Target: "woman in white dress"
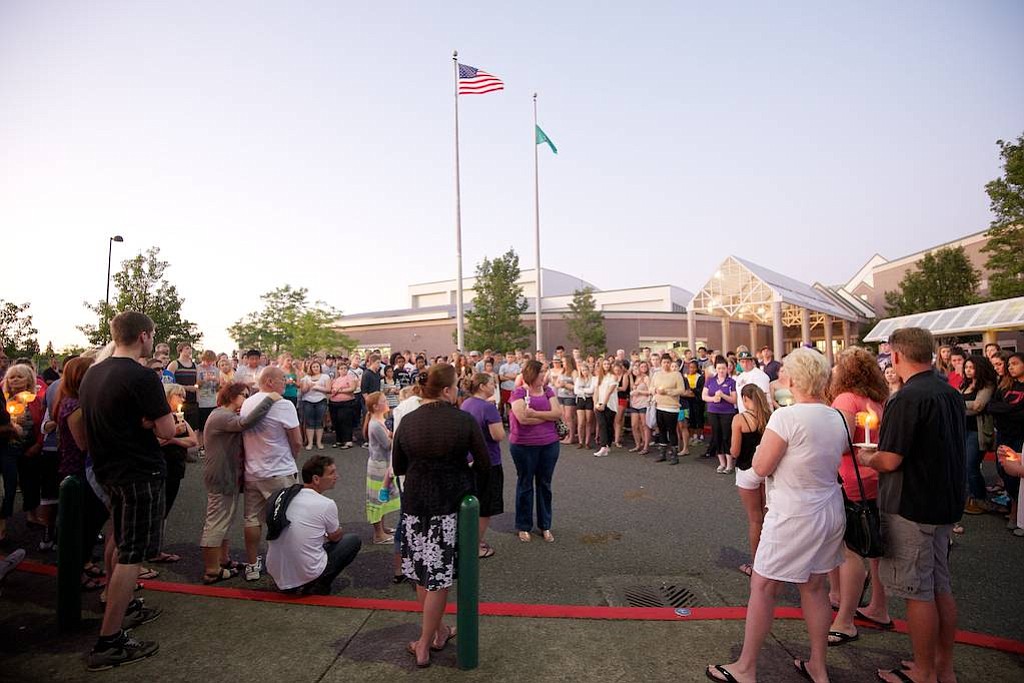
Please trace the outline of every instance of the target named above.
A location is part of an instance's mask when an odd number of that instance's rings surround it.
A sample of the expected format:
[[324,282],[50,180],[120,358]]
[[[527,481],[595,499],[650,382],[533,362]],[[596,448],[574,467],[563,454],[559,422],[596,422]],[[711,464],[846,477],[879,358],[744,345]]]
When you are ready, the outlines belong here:
[[809,660],[794,660],[794,666],[806,679],[819,682],[827,681],[826,656],[832,614],[828,600],[827,574],[844,562],[845,512],[837,473],[848,441],[844,417],[825,403],[824,395],[831,375],[827,359],[814,349],[799,349],[786,356],[779,380],[793,392],[794,405],[772,414],[751,466],[758,476],[767,478],[767,511],[753,567],[743,647],[739,660],[730,664],[708,666],[706,676],[717,681],[756,681],[758,655],[772,624],[776,597],[783,583],[795,583],[800,591],[802,612],[808,629],[811,652]]

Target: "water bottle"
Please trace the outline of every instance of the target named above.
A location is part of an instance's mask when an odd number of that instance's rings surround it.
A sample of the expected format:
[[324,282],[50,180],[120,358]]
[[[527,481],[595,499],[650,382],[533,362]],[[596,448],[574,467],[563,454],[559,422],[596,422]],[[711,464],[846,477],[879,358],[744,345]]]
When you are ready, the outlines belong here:
[[378,494],[378,498],[381,503],[385,503],[389,502],[390,498],[390,492],[389,487],[384,486],[380,489]]

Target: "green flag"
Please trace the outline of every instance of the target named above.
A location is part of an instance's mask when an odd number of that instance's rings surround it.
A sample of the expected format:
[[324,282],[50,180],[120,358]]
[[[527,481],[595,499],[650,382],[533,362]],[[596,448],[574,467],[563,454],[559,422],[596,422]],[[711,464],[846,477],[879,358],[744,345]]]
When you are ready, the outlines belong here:
[[542,144],[546,143],[550,148],[553,153],[557,154],[558,150],[550,139],[547,135],[539,126],[535,126],[536,130],[536,144]]

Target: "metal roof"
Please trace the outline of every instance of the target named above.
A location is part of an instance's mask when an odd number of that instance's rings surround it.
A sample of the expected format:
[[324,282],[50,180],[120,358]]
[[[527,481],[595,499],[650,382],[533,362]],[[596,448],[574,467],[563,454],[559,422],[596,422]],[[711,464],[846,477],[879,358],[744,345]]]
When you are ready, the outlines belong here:
[[983,332],[993,330],[1015,330],[1024,329],[1024,297],[1013,298],[911,315],[882,319],[863,339],[869,342],[885,341],[894,330],[909,327],[919,327],[927,329],[937,336],[947,336]]

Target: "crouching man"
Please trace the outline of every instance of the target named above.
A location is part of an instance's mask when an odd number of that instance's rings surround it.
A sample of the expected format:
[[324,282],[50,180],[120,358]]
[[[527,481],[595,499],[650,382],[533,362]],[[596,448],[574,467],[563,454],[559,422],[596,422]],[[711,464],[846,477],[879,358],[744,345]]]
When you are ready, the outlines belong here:
[[344,534],[339,524],[337,503],[322,494],[334,487],[337,480],[336,467],[332,458],[323,456],[313,456],[302,467],[303,486],[296,485],[277,492],[268,501],[266,511],[268,535],[267,570],[281,590],[322,595],[330,595],[332,582],[356,557],[361,547],[361,540],[355,534]]

